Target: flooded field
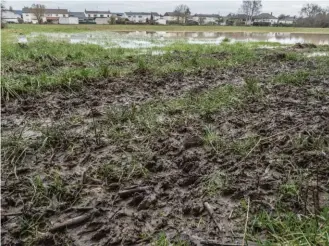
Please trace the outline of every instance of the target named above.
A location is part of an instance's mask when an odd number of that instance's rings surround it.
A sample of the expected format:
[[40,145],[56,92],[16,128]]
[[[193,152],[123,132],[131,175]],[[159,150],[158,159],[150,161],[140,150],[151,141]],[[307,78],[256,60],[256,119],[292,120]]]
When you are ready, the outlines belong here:
[[32,40],[43,36],[50,40],[61,40],[69,42],[73,44],[78,43],[97,44],[106,47],[139,48],[143,48],[162,47],[178,41],[186,42],[190,44],[219,44],[224,41],[229,42],[256,42],[260,41],[267,42],[277,42],[281,44],[310,43],[320,45],[329,44],[329,34],[318,34],[282,33],[276,33],[228,32],[161,32],[136,31],[132,32],[99,32],[67,34],[63,33],[33,33],[29,36]]
[[[1,86],[1,192],[1,245],[77,245],[81,246],[136,245],[142,246],[237,245],[327,245],[329,226],[329,164],[329,48],[327,35],[236,33],[188,32],[184,33],[162,32],[118,32],[40,33],[35,30],[32,34],[26,33],[26,42],[18,44],[9,39],[2,41]],[[277,41],[288,45],[278,45],[269,41]],[[247,42],[256,40],[268,42]]]

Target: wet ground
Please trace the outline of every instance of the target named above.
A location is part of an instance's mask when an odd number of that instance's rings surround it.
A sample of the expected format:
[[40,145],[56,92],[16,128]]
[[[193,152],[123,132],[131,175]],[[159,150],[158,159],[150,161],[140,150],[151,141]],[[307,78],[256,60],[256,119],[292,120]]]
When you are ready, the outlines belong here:
[[72,34],[58,33],[33,33],[28,37],[31,39],[38,38],[42,35],[50,40],[63,40],[72,43],[79,43],[98,44],[104,47],[140,48],[163,47],[177,41],[181,41],[193,44],[219,44],[224,41],[235,42],[255,42],[259,41],[270,42],[277,42],[281,44],[310,43],[320,45],[329,44],[329,34],[278,33],[267,33],[245,32],[174,32],[158,32],[137,31],[133,32],[103,32],[81,33]]
[[[2,170],[2,245],[19,245],[30,242],[34,245],[152,245],[157,234],[164,232],[172,240],[182,239],[191,244],[211,240],[221,243],[241,245],[247,212],[241,204],[250,198],[250,215],[262,209],[271,212],[279,205],[297,213],[303,213],[316,206],[312,195],[317,189],[318,207],[328,206],[329,106],[329,73],[311,74],[321,64],[313,57],[297,61],[288,61],[283,53],[262,53],[262,62],[252,62],[248,65],[219,69],[200,69],[190,74],[179,73],[157,76],[136,70],[135,76],[85,81],[81,89],[74,91],[61,88],[32,95],[28,94],[2,102],[3,161]],[[296,73],[301,70],[311,73],[295,83],[272,83],[278,75],[284,73]],[[297,181],[302,196],[289,195],[281,193],[282,186]],[[204,202],[208,202],[214,210],[215,223],[205,208]],[[73,218],[79,222],[62,228],[58,223],[68,222]],[[250,78],[256,78],[256,83],[251,82]],[[175,55],[185,57],[184,52]],[[215,57],[219,54],[209,54]]]

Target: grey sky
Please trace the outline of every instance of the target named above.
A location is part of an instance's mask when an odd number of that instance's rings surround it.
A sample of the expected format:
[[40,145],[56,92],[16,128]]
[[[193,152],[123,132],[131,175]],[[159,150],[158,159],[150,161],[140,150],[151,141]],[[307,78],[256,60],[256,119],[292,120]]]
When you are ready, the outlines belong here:
[[[77,1],[73,0],[69,1],[65,1],[57,0],[53,1],[43,0],[38,1],[22,0],[5,0],[6,7],[12,6],[15,9],[20,9],[25,6],[30,6],[34,3],[40,3],[45,4],[47,8],[65,8],[70,10],[68,11],[83,11],[84,9],[91,10],[109,10],[113,12],[140,11],[154,11],[162,14],[169,11],[173,11],[174,7],[179,4],[187,4],[190,8],[192,13],[219,13],[222,15],[226,15],[232,12],[233,13],[237,12],[240,6],[242,1],[231,0],[231,1],[226,0],[224,1],[220,0],[214,1],[182,1],[174,0],[168,1],[164,0],[160,1],[155,0],[151,1],[95,1]],[[302,1],[292,0],[282,1],[263,0],[263,7],[262,12],[273,12],[273,15],[285,14],[290,15],[298,15],[300,8],[306,3],[316,3],[324,7],[329,7],[329,1],[317,0]]]

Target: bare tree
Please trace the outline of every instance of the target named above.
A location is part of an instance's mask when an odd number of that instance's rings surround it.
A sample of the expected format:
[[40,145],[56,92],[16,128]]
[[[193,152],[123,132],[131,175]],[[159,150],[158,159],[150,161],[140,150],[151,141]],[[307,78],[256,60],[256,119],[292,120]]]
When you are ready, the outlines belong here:
[[43,18],[45,13],[45,5],[37,4],[33,4],[31,8],[31,11],[35,16],[36,17],[39,24],[42,23]]
[[13,11],[13,9],[11,5],[9,8],[9,11]]
[[325,12],[325,10],[320,6],[316,4],[312,4],[308,3],[309,4],[304,5],[300,12],[301,15],[310,18],[312,18],[319,14],[321,14]]
[[179,22],[180,22],[180,18],[184,24],[185,23],[186,23],[188,17],[191,13],[191,12],[188,6],[183,4],[180,4],[182,5],[178,5],[175,9],[174,12],[177,13],[178,21]]
[[254,16],[258,15],[260,13],[262,6],[262,1],[260,0],[243,0],[240,11],[241,12],[247,16],[247,22],[251,23],[252,20]]
[[205,22],[205,18],[200,16],[198,19],[200,25],[203,25]]

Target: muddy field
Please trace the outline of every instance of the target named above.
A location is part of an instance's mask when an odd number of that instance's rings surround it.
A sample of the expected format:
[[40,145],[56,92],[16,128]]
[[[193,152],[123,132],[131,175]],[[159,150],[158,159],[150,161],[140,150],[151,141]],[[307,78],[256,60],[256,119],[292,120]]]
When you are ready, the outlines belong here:
[[[303,217],[319,215],[321,227],[328,228],[329,186],[329,80],[328,58],[311,57],[295,60],[288,59],[284,52],[257,49],[260,58],[251,63],[223,68],[199,68],[187,73],[156,75],[146,69],[137,69],[129,76],[86,79],[80,88],[70,89],[64,86],[44,90],[38,93],[23,93],[16,97],[2,98],[2,201],[2,245],[169,245],[169,242],[175,245],[242,245],[245,240],[251,245],[273,239],[271,231],[259,214],[277,216],[288,211]],[[311,52],[313,47],[285,47],[295,53]],[[310,245],[321,245],[326,240],[319,234]],[[226,59],[226,53],[206,54],[214,59]],[[185,52],[177,52],[172,54],[178,60],[190,55]]]

